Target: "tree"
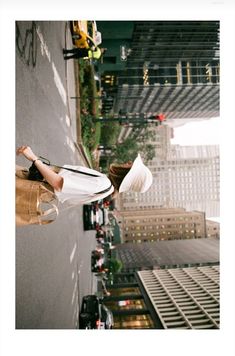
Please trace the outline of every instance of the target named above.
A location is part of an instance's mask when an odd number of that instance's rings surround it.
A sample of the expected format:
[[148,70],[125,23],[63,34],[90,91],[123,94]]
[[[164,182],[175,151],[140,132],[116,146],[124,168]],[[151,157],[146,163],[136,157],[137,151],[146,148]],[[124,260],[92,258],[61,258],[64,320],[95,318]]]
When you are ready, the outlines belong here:
[[153,159],[155,155],[155,147],[150,142],[155,138],[155,133],[151,129],[144,126],[140,126],[133,129],[130,135],[123,142],[118,144],[112,151],[111,155],[112,161],[119,163],[127,162],[129,161],[133,161],[136,157],[139,152],[144,160],[149,161]]
[[101,122],[101,137],[100,144],[106,146],[111,146],[116,144],[117,138],[121,130],[120,124],[116,122],[112,122],[112,124],[111,124],[107,122]]
[[138,152],[139,148],[139,147],[135,138],[129,137],[122,143],[120,143],[113,148],[111,156],[112,156],[112,160],[116,162],[117,163],[122,163],[134,160]]

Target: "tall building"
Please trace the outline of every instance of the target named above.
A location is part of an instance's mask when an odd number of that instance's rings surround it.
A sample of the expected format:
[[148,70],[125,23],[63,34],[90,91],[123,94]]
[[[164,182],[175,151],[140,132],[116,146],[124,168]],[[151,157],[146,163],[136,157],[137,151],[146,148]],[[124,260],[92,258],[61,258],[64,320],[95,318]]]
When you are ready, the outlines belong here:
[[125,272],[130,272],[148,269],[165,268],[178,268],[202,265],[217,264],[219,263],[219,239],[211,238],[202,238],[198,239],[182,239],[162,241],[120,244],[116,246],[115,253],[117,258],[121,261],[123,266],[122,271]]
[[[103,45],[107,46],[113,44],[104,58],[104,70],[103,77],[104,85],[107,81],[111,86],[106,86],[106,90],[113,94],[113,112],[117,114],[124,108],[130,115],[138,115],[143,114],[147,116],[163,112],[168,119],[201,118],[207,118],[219,116],[219,79],[220,75],[219,54],[219,21],[135,21],[129,23],[129,31],[124,31],[128,26],[128,21],[118,22],[116,27],[112,22],[100,22],[99,27],[102,32],[102,27],[107,30],[109,25],[116,29],[120,28],[120,34],[124,35],[122,38],[110,29],[106,39],[104,30]],[[119,52],[119,58],[114,50],[115,42]],[[105,60],[110,67],[108,70]],[[112,57],[113,67],[110,65]]]
[[139,271],[138,276],[155,309],[164,329],[219,329],[220,323],[220,297],[219,274],[219,266],[210,266],[206,267],[160,270],[144,271]]
[[192,267],[169,269],[158,269],[139,271],[135,273],[119,273],[114,276],[114,283],[108,287],[112,296],[104,297],[104,303],[111,309],[114,316],[114,329],[218,329],[220,322],[220,314],[219,295],[220,291],[219,274],[219,265],[206,266]]
[[[156,242],[160,247],[156,255],[161,263],[151,267],[140,270],[136,269],[136,272],[124,269],[119,273],[113,275],[113,280],[108,286],[110,296],[104,296],[104,303],[112,310],[114,317],[114,329],[218,329],[220,322],[220,313],[219,296],[220,292],[218,254],[218,240],[212,238],[210,246],[209,239],[198,240],[183,240]],[[177,264],[172,265],[172,259],[179,262]],[[146,243],[135,245],[142,246],[148,244]],[[129,247],[128,244],[123,246]]]
[[[220,162],[219,155],[211,154],[210,158],[198,155],[198,157],[188,158],[183,158],[171,157],[166,160],[160,159],[156,156],[148,165],[153,175],[153,183],[149,190],[144,194],[130,192],[120,195],[118,202],[121,210],[150,209],[158,207],[171,208],[183,207],[188,211],[194,210],[206,212],[206,218],[220,216],[219,209],[220,177]],[[177,153],[183,157],[185,150],[181,154]]]
[[171,150],[170,148],[168,157],[173,158],[179,159],[194,158],[202,158],[217,157],[221,154],[220,153],[219,145],[196,145],[192,146],[186,145],[188,146],[176,145],[171,145]]
[[182,208],[172,208],[166,209],[158,208],[160,209],[132,210],[118,211],[118,216],[121,239],[122,242],[127,243],[135,243],[153,241],[180,239],[205,238],[206,236],[206,230],[205,213],[195,211],[187,212]]

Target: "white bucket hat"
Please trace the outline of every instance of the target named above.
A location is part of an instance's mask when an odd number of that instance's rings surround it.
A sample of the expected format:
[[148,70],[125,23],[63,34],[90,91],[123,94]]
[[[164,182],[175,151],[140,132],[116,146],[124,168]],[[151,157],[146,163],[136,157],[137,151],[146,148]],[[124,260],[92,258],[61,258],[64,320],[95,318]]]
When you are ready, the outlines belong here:
[[130,170],[124,178],[119,188],[120,193],[128,191],[133,191],[143,193],[147,191],[151,185],[153,180],[152,174],[150,170],[143,164],[140,154],[139,153],[137,157],[134,161]]

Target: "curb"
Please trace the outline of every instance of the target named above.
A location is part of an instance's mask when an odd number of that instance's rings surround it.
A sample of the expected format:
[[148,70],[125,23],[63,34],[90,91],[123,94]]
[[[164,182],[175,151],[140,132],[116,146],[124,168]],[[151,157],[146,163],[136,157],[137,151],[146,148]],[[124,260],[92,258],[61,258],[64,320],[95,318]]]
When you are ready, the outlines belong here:
[[89,160],[84,149],[84,147],[81,143],[75,142],[74,143],[74,144],[76,148],[79,152],[80,156],[87,166],[87,167],[92,168],[94,168],[91,165]]

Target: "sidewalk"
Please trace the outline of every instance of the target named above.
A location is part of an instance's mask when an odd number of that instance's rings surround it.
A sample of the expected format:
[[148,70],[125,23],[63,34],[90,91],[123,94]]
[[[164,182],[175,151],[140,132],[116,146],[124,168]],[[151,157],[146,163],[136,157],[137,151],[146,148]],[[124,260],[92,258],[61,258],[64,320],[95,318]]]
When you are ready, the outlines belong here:
[[[80,97],[79,86],[79,68],[77,60],[65,60],[66,90],[68,106],[68,115],[70,119],[72,128],[74,126],[73,133],[73,141],[77,153],[82,162],[83,165],[91,168],[90,163],[86,155],[82,142],[81,130],[80,111],[80,100],[70,98],[73,97]],[[72,48],[73,47],[70,29],[67,22],[65,29],[65,48]],[[90,294],[97,294],[97,289],[98,283],[97,278],[93,272],[91,278],[91,283]]]
[[[81,129],[80,112],[80,101],[76,99],[72,99],[71,97],[80,97],[79,86],[79,70],[78,61],[73,59],[65,61],[65,65],[66,67],[65,71],[66,79],[66,88],[68,107],[68,114],[70,118],[72,126],[73,124],[76,129],[73,133],[74,139],[74,145],[79,155],[82,160],[84,165],[91,168],[89,160],[86,155],[84,147],[82,143]],[[72,48],[73,47],[70,29],[67,22],[65,29],[65,48]]]

